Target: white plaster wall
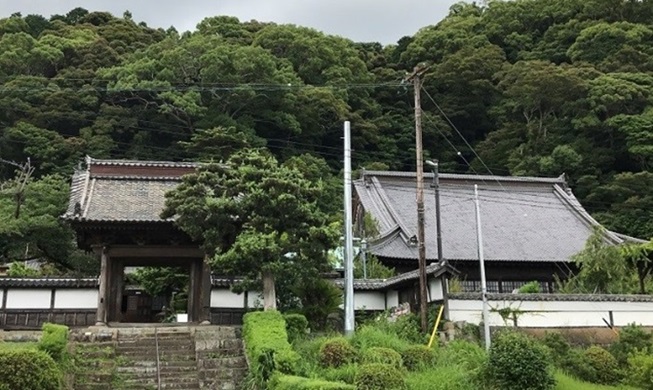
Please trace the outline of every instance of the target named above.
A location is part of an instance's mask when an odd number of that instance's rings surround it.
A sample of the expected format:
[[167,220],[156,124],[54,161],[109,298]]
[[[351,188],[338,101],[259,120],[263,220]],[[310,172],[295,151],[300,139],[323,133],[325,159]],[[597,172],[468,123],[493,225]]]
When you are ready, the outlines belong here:
[[218,308],[243,308],[245,304],[245,297],[243,293],[239,294],[234,293],[229,289],[212,289],[211,294],[211,299],[210,303],[211,307]]
[[[490,311],[490,325],[495,326],[505,326],[506,324],[499,314],[492,311],[508,307],[523,312],[517,315],[518,320],[517,324],[521,327],[586,327],[605,326],[603,319],[610,321],[609,312],[612,311],[615,326],[624,326],[632,322],[645,326],[653,326],[653,302],[603,302],[581,301],[489,301]],[[460,300],[449,300],[449,313],[451,321],[465,321],[477,324],[482,321],[482,301]],[[509,320],[507,325],[512,326],[513,322]]]
[[443,300],[443,295],[442,280],[439,278],[429,279],[429,295],[430,301],[438,301]]
[[6,309],[50,309],[51,289],[9,289],[7,292],[7,304]]
[[354,302],[355,310],[386,310],[385,299],[385,295],[383,292],[375,291],[356,291],[354,295]]
[[263,307],[264,301],[262,293],[257,291],[248,291],[247,298],[247,307],[250,308],[256,308]]
[[386,309],[391,309],[389,308],[397,307],[399,304],[399,295],[398,291],[394,290],[389,290],[388,292],[387,290],[386,301]]
[[97,308],[98,302],[98,289],[56,289],[55,296],[54,309],[93,309]]

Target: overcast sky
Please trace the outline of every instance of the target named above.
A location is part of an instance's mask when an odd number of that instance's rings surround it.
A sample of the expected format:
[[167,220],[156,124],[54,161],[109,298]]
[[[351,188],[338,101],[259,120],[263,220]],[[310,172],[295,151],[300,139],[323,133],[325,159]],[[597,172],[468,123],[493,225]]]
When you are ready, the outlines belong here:
[[412,35],[422,27],[438,23],[448,12],[448,8],[458,0],[198,0],[85,0],[0,0],[0,16],[5,17],[15,12],[21,12],[24,16],[33,13],[48,17],[53,14],[65,14],[73,8],[80,6],[91,11],[108,11],[119,17],[126,10],[130,10],[136,22],[145,21],[149,26],[166,28],[173,25],[180,31],[193,30],[198,22],[207,16],[230,15],[238,17],[242,21],[255,20],[297,24],[315,28],[330,34],[340,35],[356,41],[374,41],[386,44],[394,43],[403,36]]

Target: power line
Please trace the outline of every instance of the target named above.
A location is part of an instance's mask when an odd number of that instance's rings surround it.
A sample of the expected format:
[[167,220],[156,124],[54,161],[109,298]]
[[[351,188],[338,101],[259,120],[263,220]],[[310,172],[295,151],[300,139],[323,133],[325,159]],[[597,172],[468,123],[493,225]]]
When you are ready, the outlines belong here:
[[[464,136],[441,108],[439,105],[428,92],[423,86],[422,89],[449,124],[453,130],[457,131],[456,132],[463,141],[489,173],[494,176],[494,174],[490,168],[488,167],[480,156],[471,145]],[[497,180],[497,183],[502,187],[501,183]]]

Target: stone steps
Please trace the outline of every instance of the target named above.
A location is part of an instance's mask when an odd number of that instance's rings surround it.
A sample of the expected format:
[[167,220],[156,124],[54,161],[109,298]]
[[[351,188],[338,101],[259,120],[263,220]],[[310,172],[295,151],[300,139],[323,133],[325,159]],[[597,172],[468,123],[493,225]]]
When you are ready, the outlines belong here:
[[74,338],[79,341],[75,347],[76,358],[84,364],[83,373],[76,378],[74,390],[156,390],[160,382],[160,389],[179,390],[234,390],[240,388],[247,373],[247,363],[244,353],[240,328],[233,327],[205,326],[193,328],[186,327],[172,328],[128,328],[98,329],[97,334],[80,332]]

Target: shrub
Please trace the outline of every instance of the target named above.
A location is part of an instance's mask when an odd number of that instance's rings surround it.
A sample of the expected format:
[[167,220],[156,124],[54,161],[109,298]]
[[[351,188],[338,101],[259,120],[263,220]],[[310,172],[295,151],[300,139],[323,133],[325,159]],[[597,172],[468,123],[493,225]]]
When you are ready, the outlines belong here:
[[353,346],[362,351],[368,348],[375,347],[382,347],[389,348],[401,353],[401,352],[412,344],[397,337],[395,334],[376,327],[372,325],[363,325],[355,333],[351,340]]
[[414,371],[434,365],[436,361],[436,354],[434,350],[422,345],[414,345],[404,350],[401,354],[404,366],[409,370]]
[[641,328],[641,327],[634,324],[630,324],[619,331],[619,339],[610,346],[610,351],[620,365],[626,366],[629,355],[638,352],[648,353],[653,352],[653,346],[652,335]]
[[362,358],[362,363],[382,363],[391,365],[397,368],[402,368],[402,356],[397,352],[391,349],[382,347],[373,347],[368,349],[363,353]]
[[653,390],[653,356],[640,353],[628,357],[628,373],[627,378],[631,385],[647,390]]
[[322,346],[320,350],[320,361],[323,366],[332,367],[338,367],[355,361],[357,357],[357,350],[351,345],[347,339],[341,337],[337,337],[326,341]]
[[356,379],[356,390],[402,390],[406,389],[406,384],[402,371],[391,365],[380,363],[372,363],[370,364],[365,364],[360,366]]
[[288,374],[293,374],[296,369],[297,362],[299,361],[299,356],[291,347],[288,341],[285,322],[281,314],[275,311],[245,313],[243,327],[243,336],[246,346],[246,351],[250,360],[251,366],[251,370],[259,380],[268,380],[275,369],[283,373]]
[[531,281],[531,282],[525,284],[521,286],[518,290],[519,293],[526,294],[536,294],[541,292],[540,290],[540,286],[539,282],[535,281]]
[[38,348],[43,351],[49,354],[55,361],[59,362],[65,357],[68,338],[68,327],[50,323],[45,323],[42,327],[42,335],[40,340],[38,343]]
[[550,353],[553,363],[558,366],[562,367],[568,355],[571,348],[567,340],[559,333],[554,333],[548,332],[543,336],[542,342],[545,346],[549,348]]
[[283,316],[286,323],[286,330],[288,335],[288,339],[291,343],[297,339],[304,336],[308,330],[308,321],[304,315],[300,314],[286,314]]
[[34,349],[16,349],[12,350],[0,350],[0,390],[16,390],[20,389],[39,390],[58,390],[62,388],[62,374],[53,359],[45,352]]
[[488,373],[490,378],[500,388],[506,390],[546,390],[555,388],[555,381],[553,375],[548,365],[548,355],[545,347],[525,335],[515,332],[500,332],[493,338],[488,361]]
[[393,321],[391,321],[386,317],[376,320],[368,325],[389,334],[395,335],[400,339],[412,343],[425,343],[426,335],[422,333],[419,322],[419,318],[417,315],[410,313],[398,317]]
[[586,359],[588,363],[594,370],[595,375],[594,378],[582,378],[594,383],[609,384],[615,383],[619,380],[618,369],[618,364],[615,358],[606,350],[598,346],[590,346],[584,353]]
[[590,364],[587,357],[583,351],[578,349],[570,349],[565,360],[564,361],[562,369],[566,372],[575,377],[590,382],[595,381],[597,376],[595,368]]
[[295,376],[283,375],[275,375],[271,380],[268,388],[272,390],[356,390],[356,388],[352,385],[341,383],[333,382],[317,379],[312,379]]

